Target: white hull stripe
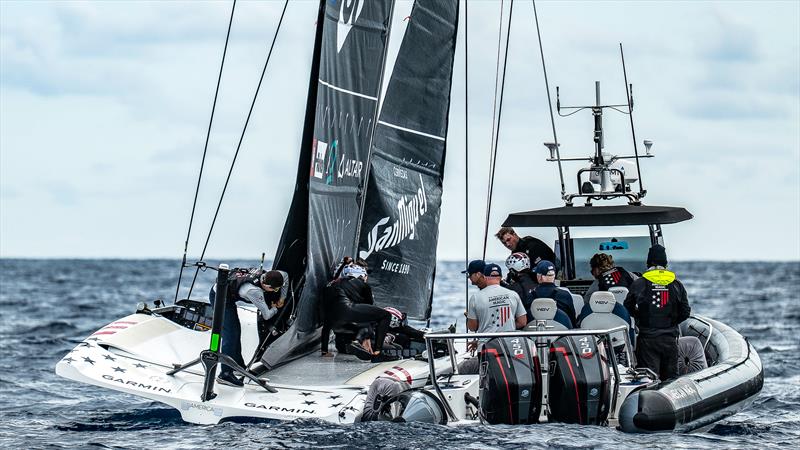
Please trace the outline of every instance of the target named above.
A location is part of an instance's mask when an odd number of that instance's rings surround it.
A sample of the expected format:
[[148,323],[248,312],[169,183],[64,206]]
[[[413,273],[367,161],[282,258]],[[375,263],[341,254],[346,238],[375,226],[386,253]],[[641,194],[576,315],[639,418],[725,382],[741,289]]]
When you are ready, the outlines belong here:
[[388,127],[407,132],[423,136],[445,142],[445,138],[415,130],[399,126],[382,121],[378,121],[378,123],[384,125]]
[[319,83],[334,90],[352,95],[375,101],[379,100],[376,97],[366,95],[356,92],[348,90],[335,86],[320,79],[318,79]]

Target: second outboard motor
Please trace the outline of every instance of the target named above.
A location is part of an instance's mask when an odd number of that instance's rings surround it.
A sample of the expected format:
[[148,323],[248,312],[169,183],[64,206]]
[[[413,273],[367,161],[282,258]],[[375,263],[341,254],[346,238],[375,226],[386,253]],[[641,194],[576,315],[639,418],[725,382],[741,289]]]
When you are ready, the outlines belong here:
[[611,379],[605,347],[597,346],[597,339],[593,336],[565,336],[553,342],[550,349],[550,379],[549,386],[550,420],[555,422],[574,423],[586,425],[600,425],[606,423],[609,412],[611,397]]
[[542,386],[540,364],[536,354],[534,341],[524,337],[513,338],[494,338],[486,343],[479,355],[480,367],[480,416],[483,422],[491,424],[530,424],[538,422],[541,409]]

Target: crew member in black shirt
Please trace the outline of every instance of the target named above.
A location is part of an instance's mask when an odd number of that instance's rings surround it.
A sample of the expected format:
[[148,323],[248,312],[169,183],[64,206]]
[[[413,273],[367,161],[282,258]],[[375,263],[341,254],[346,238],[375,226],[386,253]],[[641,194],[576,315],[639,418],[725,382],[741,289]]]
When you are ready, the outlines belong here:
[[678,325],[689,317],[691,312],[685,288],[672,272],[666,270],[667,260],[665,248],[660,245],[655,245],[649,249],[647,260],[648,271],[631,283],[624,305],[635,319],[639,330],[636,353],[639,367],[646,367],[658,374],[661,380],[665,381],[678,376],[678,342],[679,332]]
[[327,354],[327,348],[330,330],[341,324],[350,323],[375,323],[375,346],[371,349],[369,345],[363,346],[373,354],[373,362],[379,362],[385,359],[381,354],[383,343],[391,321],[391,313],[382,308],[375,306],[371,288],[367,283],[367,272],[365,268],[354,263],[343,268],[340,278],[333,281],[326,286],[324,294],[325,310],[325,319],[321,341],[323,357]]
[[528,256],[531,266],[534,267],[540,262],[544,260],[551,261],[556,261],[555,255],[552,249],[542,241],[531,236],[519,237],[513,228],[509,227],[502,227],[495,235],[502,244],[513,253],[522,252]]
[[534,269],[539,284],[534,291],[534,298],[550,298],[556,301],[557,308],[563,311],[568,316],[573,328],[577,327],[577,317],[572,297],[568,291],[555,285],[555,279],[556,275],[554,263],[543,259]]

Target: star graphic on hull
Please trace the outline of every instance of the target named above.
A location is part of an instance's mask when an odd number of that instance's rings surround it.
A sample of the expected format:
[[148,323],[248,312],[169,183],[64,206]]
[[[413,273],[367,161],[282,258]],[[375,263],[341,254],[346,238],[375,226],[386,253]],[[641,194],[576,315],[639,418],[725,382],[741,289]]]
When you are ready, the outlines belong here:
[[138,368],[145,368],[148,366],[143,364],[137,363],[133,365]]
[[114,356],[109,355],[103,355],[106,360],[115,361],[117,360],[113,357]]
[[83,360],[87,363],[94,365],[95,361],[88,357],[83,357]]
[[333,395],[329,396],[329,399],[335,399],[333,400],[337,399],[341,397],[341,395]]
[[317,404],[316,403],[315,401],[314,401],[304,401],[303,403],[307,405]]
[[334,403],[336,404],[332,404],[331,407],[337,407],[343,404],[341,403]]
[[314,394],[310,392],[309,392],[300,392],[300,395],[305,396],[309,396]]
[[68,364],[72,362],[76,361],[76,360],[70,357],[67,357],[62,360],[68,363]]
[[126,369],[118,367],[113,367],[113,370],[116,372],[122,372],[122,373],[126,372]]

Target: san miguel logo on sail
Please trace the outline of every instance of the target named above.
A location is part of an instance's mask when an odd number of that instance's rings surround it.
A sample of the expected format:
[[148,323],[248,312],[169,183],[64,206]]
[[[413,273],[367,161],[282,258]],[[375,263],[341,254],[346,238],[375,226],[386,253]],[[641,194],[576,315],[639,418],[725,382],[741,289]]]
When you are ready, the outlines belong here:
[[383,217],[374,225],[367,237],[368,241],[368,249],[359,251],[359,256],[365,260],[372,254],[394,246],[406,239],[415,239],[417,224],[428,210],[428,205],[424,182],[421,175],[419,175],[420,186],[416,194],[409,199],[405,196],[401,197],[396,206],[397,218],[392,224],[386,225],[391,217]]

